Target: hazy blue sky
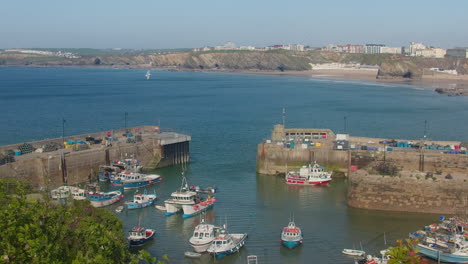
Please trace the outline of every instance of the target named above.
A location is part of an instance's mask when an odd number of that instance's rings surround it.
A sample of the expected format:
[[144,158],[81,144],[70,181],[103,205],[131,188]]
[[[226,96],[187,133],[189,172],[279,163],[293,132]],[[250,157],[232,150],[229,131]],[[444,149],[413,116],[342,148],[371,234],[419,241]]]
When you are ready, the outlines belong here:
[[445,1],[393,0],[382,1],[374,0],[339,0],[325,1],[303,0],[238,0],[234,1],[216,0],[174,0],[170,1],[150,0],[2,0],[0,4],[0,48],[31,47],[151,48],[173,48],[209,46],[219,45],[227,41],[232,41],[239,45],[250,45],[263,46],[275,44],[301,43],[313,46],[320,46],[330,43],[381,43],[398,46],[405,45],[410,41],[423,42],[430,45],[443,47],[468,46],[468,0]]

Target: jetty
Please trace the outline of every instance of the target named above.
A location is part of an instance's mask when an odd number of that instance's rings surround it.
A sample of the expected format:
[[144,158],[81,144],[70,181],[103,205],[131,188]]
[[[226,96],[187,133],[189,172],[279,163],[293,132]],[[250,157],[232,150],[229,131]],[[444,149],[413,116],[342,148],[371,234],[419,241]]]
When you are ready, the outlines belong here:
[[159,126],[141,126],[135,127],[78,135],[10,145],[0,146],[0,179],[14,179],[28,181],[34,188],[55,187],[63,185],[71,185],[98,180],[99,165],[110,165],[112,161],[128,158],[134,158],[140,161],[146,171],[158,168],[185,163],[190,160],[189,148],[190,136],[174,132],[161,132]]
[[347,204],[353,207],[378,210],[403,211],[452,214],[463,213],[468,213],[468,143],[457,141],[437,141],[429,140],[425,137],[416,140],[358,137],[353,137],[348,134],[335,134],[331,129],[301,129],[289,128],[285,129],[283,125],[276,125],[273,130],[271,138],[265,140],[258,145],[257,152],[257,172],[261,174],[274,175],[283,175],[289,171],[296,171],[302,166],[317,162],[333,172],[332,178],[347,177]]

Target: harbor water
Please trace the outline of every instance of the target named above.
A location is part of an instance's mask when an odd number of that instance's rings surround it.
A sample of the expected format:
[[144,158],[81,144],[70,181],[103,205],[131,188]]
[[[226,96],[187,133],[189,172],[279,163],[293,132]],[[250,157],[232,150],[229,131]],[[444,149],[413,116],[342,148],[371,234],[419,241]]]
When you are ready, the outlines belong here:
[[[190,151],[191,159],[186,172],[189,185],[216,186],[219,190],[214,208],[206,213],[207,221],[222,225],[226,222],[231,233],[248,233],[247,245],[235,254],[216,261],[206,254],[201,259],[191,260],[184,257],[183,253],[191,249],[188,240],[200,219],[196,217],[183,220],[180,214],[168,217],[153,207],[123,212],[117,215],[123,222],[124,229],[128,230],[140,221],[143,226],[156,229],[155,239],[143,248],[158,257],[167,254],[172,263],[246,263],[246,255],[257,255],[260,263],[354,263],[351,259],[340,254],[343,248],[362,248],[367,252],[375,254],[411,232],[437,220],[438,215],[372,211],[346,207],[346,179],[336,179],[327,187],[287,186],[279,176],[256,175],[256,148],[258,143],[269,137],[274,124],[282,122],[282,108],[286,108],[286,127],[330,128],[336,132],[344,131],[344,116],[347,121],[347,131],[354,136],[417,139],[424,134],[424,120],[428,121],[427,132],[430,139],[468,141],[468,123],[461,120],[468,115],[468,97],[449,97],[436,94],[432,89],[408,85],[322,80],[305,77],[186,72],[152,71],[150,80],[145,79],[146,70],[69,68],[0,68],[0,101],[3,110],[0,134],[0,144],[12,144],[62,136],[62,119],[65,119],[65,135],[82,134],[134,126],[160,124],[163,130],[173,130],[191,135]],[[180,185],[181,166],[154,170],[165,179],[147,190],[158,194],[157,204],[161,205]],[[304,233],[304,244],[292,251],[282,247],[279,241],[282,228],[288,224],[290,214],[294,214],[296,223]],[[125,200],[131,199],[134,191],[125,191]],[[106,208],[113,210],[124,202]]]

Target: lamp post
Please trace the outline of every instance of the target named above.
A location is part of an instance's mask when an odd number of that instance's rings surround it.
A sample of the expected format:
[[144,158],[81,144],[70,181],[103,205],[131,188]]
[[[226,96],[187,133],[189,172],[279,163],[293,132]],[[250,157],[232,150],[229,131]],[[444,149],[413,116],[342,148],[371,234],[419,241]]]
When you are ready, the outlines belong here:
[[64,136],[65,132],[65,123],[66,121],[63,117],[62,120],[62,138],[64,143],[65,139]]

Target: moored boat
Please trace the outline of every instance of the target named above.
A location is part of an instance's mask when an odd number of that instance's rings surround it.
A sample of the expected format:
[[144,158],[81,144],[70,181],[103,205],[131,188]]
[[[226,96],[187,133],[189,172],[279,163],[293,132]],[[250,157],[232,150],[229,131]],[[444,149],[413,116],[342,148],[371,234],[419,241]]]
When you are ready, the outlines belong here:
[[116,177],[118,174],[119,173],[123,171],[123,168],[118,166],[112,166],[102,165],[104,166],[100,166],[99,169],[98,175],[99,181],[104,181],[102,182],[108,181]]
[[112,185],[115,186],[121,186],[125,189],[130,189],[143,187],[158,183],[163,179],[158,175],[154,174],[152,174],[148,175],[139,173],[135,173],[127,171],[121,173],[119,173],[116,179],[112,180],[111,181]]
[[91,203],[94,207],[101,207],[110,205],[117,202],[122,198],[124,197],[122,193],[119,191],[114,191],[105,193],[101,192],[97,193],[89,192],[86,197]]
[[218,228],[211,224],[206,224],[203,218],[201,222],[201,223],[196,226],[195,228],[192,236],[189,240],[190,245],[193,247],[194,251],[199,253],[206,252],[207,250],[210,246],[212,242],[217,235],[219,228]]
[[172,193],[171,194],[171,198],[165,201],[166,211],[165,215],[168,216],[172,215],[180,211],[183,211],[183,218],[188,218],[194,216],[211,208],[212,208],[216,200],[214,196],[209,196],[206,198],[202,197],[198,192],[189,188],[188,187],[187,181],[184,175],[182,175],[182,183],[180,189]]
[[68,186],[61,186],[57,188],[52,190],[51,191],[51,198],[54,199],[58,200],[59,199],[64,199],[68,198],[71,194],[72,190],[76,187]]
[[86,198],[87,191],[83,189],[77,188],[73,188],[71,192],[72,198],[75,200],[85,200]]
[[281,241],[282,245],[290,249],[292,249],[302,244],[302,240],[303,238],[301,229],[295,225],[294,220],[293,220],[289,222],[288,226],[283,228],[281,235]]
[[242,234],[229,234],[225,227],[220,229],[219,233],[206,251],[213,255],[217,258],[220,258],[234,253],[240,250],[240,248],[244,246],[247,235],[246,233]]
[[201,254],[196,252],[192,252],[188,251],[184,253],[185,256],[191,258],[199,258],[203,255]]
[[127,201],[126,204],[128,209],[133,209],[144,208],[149,206],[153,204],[157,197],[156,192],[153,193],[155,194],[148,194],[145,188],[144,193],[135,193],[134,197],[132,201]]
[[332,179],[332,172],[325,171],[325,169],[323,166],[319,166],[316,162],[314,165],[302,166],[298,172],[294,171],[288,172],[285,176],[285,180],[287,184],[296,185],[325,185],[329,183]]
[[122,206],[118,206],[115,210],[115,212],[120,213],[124,210],[124,207]]
[[342,253],[346,255],[355,256],[365,256],[365,251],[352,249],[343,249]]
[[133,228],[132,229],[132,230],[128,232],[128,236],[127,238],[129,242],[130,246],[137,246],[142,245],[154,237],[155,233],[155,230],[151,229],[146,229],[143,227],[138,226]]

